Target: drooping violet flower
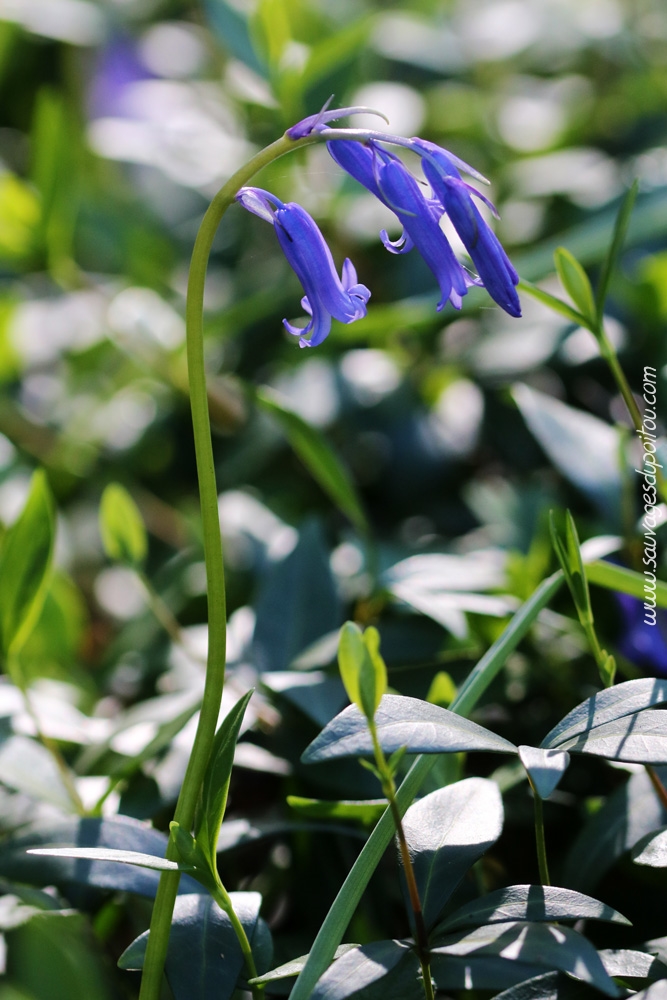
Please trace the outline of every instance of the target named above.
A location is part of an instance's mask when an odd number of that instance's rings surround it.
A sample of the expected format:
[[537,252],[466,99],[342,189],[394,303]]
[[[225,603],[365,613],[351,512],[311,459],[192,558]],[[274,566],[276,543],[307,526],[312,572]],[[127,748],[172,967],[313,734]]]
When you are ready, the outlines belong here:
[[421,158],[424,173],[431,186],[434,196],[438,199],[466,248],[486,289],[494,300],[513,317],[521,317],[521,307],[515,287],[519,280],[519,276],[511,264],[497,237],[484,220],[473,201],[473,196],[485,202],[497,217],[496,209],[480,192],[463,181],[449,154],[435,144],[421,140],[413,140],[413,149],[418,152],[422,149],[426,155]]
[[474,280],[459,263],[439,224],[442,210],[437,202],[427,200],[418,183],[399,158],[375,145],[344,141],[330,141],[327,145],[330,153],[336,162],[361,183],[394,212],[403,226],[403,235],[393,243],[384,229],[380,235],[385,248],[393,253],[404,253],[415,247],[437,279],[442,294],[437,309],[441,310],[449,299],[456,308],[461,308],[462,298]]
[[348,258],[344,263],[340,280],[337,274],[331,252],[315,221],[302,207],[295,203],[285,203],[267,191],[253,187],[243,187],[235,196],[242,206],[272,224],[287,260],[301,282],[305,293],[300,303],[311,318],[304,328],[294,326],[284,319],[283,323],[288,332],[300,338],[300,347],[318,346],[330,333],[332,317],[344,323],[349,323],[366,316],[366,304],[370,296],[369,289],[357,281],[356,269]]
[[[458,309],[469,284],[483,284],[493,299],[512,316],[521,316],[520,302],[515,287],[519,279],[499,241],[482,217],[472,199],[476,197],[486,203],[496,215],[495,209],[483,195],[461,179],[459,169],[484,180],[475,170],[437,145],[417,138],[401,139],[376,133],[365,142],[341,139],[331,140],[326,144],[334,160],[393,211],[404,225],[404,236],[395,245],[382,233],[383,244],[393,252],[406,252],[414,244],[438,279],[443,296],[437,308],[441,307],[448,298]],[[439,228],[439,221],[446,213],[466,248],[479,274],[479,281],[471,277],[457,261],[444,235],[439,241],[433,232],[432,219]],[[422,194],[417,182],[400,160],[382,149],[381,142],[394,143],[418,153],[431,189],[430,195]],[[429,234],[420,233],[419,243],[414,235],[421,227]],[[450,292],[445,291],[450,279]]]

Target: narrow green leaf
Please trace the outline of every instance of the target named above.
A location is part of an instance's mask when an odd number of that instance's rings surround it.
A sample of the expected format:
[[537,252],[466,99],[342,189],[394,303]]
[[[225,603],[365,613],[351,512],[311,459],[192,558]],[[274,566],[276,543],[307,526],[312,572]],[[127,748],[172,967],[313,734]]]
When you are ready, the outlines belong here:
[[350,820],[360,822],[366,825],[374,825],[385,810],[387,805],[386,799],[374,799],[353,801],[343,800],[333,801],[313,799],[289,795],[286,800],[289,807],[306,818],[321,819]]
[[469,869],[501,835],[503,823],[503,807],[499,789],[494,782],[481,778],[471,777],[437,790],[420,799],[410,807],[404,817],[403,824],[427,929],[433,925],[461,880]]
[[350,701],[363,711],[359,683],[362,664],[367,654],[362,638],[361,629],[353,622],[348,621],[341,628],[338,646],[338,662],[340,675]]
[[534,298],[579,326],[587,327],[588,325],[586,317],[566,303],[552,294],[525,280],[521,280],[518,284],[517,289],[528,293]]
[[217,869],[214,863],[202,849],[195,838],[174,820],[169,824],[172,844],[173,842],[182,864],[186,865],[192,877],[202,884],[211,892],[215,892],[217,885]]
[[100,532],[105,552],[110,559],[121,563],[137,566],[142,565],[147,553],[147,539],[145,526],[140,512],[134,501],[126,489],[118,483],[111,483],[105,489],[101,499],[99,520]]
[[564,289],[569,295],[584,319],[585,325],[594,333],[596,328],[596,314],[594,297],[590,282],[582,266],[572,253],[563,247],[558,247],[554,254],[554,260],[559,277]]
[[125,863],[139,867],[163,871],[192,871],[192,865],[181,862],[171,861],[167,859],[133,851],[118,850],[103,848],[66,847],[56,848],[30,849],[25,853],[55,857],[77,858]]
[[599,671],[603,684],[606,688],[610,688],[614,682],[616,671],[616,662],[614,656],[602,649],[602,661],[599,665]]
[[602,321],[604,306],[611,277],[625,238],[638,191],[638,181],[635,179],[622,202],[615,221],[613,236],[602,269],[596,293],[596,310],[598,322]]
[[621,924],[630,925],[630,921],[616,910],[594,898],[566,888],[536,885],[516,885],[497,890],[462,906],[442,922],[435,931],[439,933],[513,920],[525,920],[541,922],[569,920],[592,919]]
[[297,414],[285,406],[266,390],[259,389],[255,397],[259,405],[277,420],[293,449],[306,466],[313,477],[341,511],[361,533],[365,534],[369,531],[367,520],[350,475],[339,458],[321,433],[305,421]]
[[[389,810],[385,810],[350,871],[316,937],[306,963],[293,988],[289,1000],[308,1000],[317,981],[329,965],[374,871],[395,834],[394,820]],[[502,634],[483,656],[462,685],[450,709],[462,716],[468,714],[500,671],[509,656],[529,630],[542,609],[547,605],[563,583],[563,574],[559,572],[545,579],[518,611]],[[397,804],[402,816],[418,792],[436,761],[437,756],[425,755],[417,758],[397,791]]]
[[[513,744],[488,730],[450,711],[414,698],[394,695],[385,695],[375,716],[377,736],[385,754],[390,754],[405,746],[409,753],[447,753],[465,751],[488,751],[504,753],[516,753],[517,749]],[[302,761],[308,763],[347,756],[372,757],[374,750],[366,719],[356,706],[350,706],[332,720],[302,754]]]
[[569,508],[566,512],[566,540],[571,572],[574,580],[580,603],[581,611],[585,616],[587,621],[592,623],[593,618],[583,562],[580,549],[580,544],[575,522]]
[[360,679],[360,691],[365,713],[370,719],[374,716],[387,689],[387,672],[386,665],[379,651],[380,641],[379,631],[370,625],[364,632],[362,637],[367,654],[362,667]]
[[35,623],[44,601],[51,565],[55,533],[55,519],[53,499],[44,473],[38,470],[33,477],[29,496],[23,511],[4,537],[0,551],[0,636],[2,651],[5,657],[13,650],[17,650],[26,639]]
[[207,855],[211,863],[215,863],[218,837],[225,811],[237,739],[247,706],[254,692],[253,688],[241,697],[222,722],[216,735],[203,783],[201,813],[196,829],[196,839],[202,849]]
[[[586,576],[589,582],[599,586],[625,593],[643,600],[645,599],[645,579],[643,575],[634,571],[603,561],[596,561],[585,565]],[[655,594],[658,607],[667,608],[667,582],[657,581]]]
[[[307,961],[308,955],[304,955],[290,961],[264,974],[253,979],[249,980],[249,985],[258,985],[283,979],[297,976],[303,969]],[[346,943],[338,947],[334,955],[334,961],[340,958],[348,952],[355,949],[360,948],[360,944]]]

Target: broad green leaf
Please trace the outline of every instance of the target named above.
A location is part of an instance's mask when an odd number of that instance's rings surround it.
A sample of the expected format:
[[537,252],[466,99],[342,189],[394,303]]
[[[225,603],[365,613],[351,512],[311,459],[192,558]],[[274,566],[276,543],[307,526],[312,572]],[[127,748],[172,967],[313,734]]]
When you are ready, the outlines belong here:
[[336,583],[330,566],[329,551],[320,526],[316,520],[309,520],[300,530],[298,543],[286,558],[268,568],[255,605],[256,619],[253,642],[253,657],[255,665],[260,672],[286,670],[298,655],[315,642],[334,630],[338,631],[343,621]]
[[[305,965],[308,956],[304,955],[290,961],[264,974],[248,981],[250,985],[257,985],[297,976],[302,970]],[[334,961],[340,958],[348,952],[361,946],[351,943],[347,943],[337,947],[334,957]]]
[[280,402],[266,390],[259,389],[255,397],[259,405],[277,420],[292,447],[314,478],[340,510],[362,534],[368,534],[368,523],[355,487],[348,471],[320,431],[309,424],[301,417]]
[[536,976],[533,974],[529,980],[520,982],[504,990],[496,996],[495,1000],[592,1000],[596,996],[588,986],[560,972],[551,972]]
[[494,955],[528,964],[540,965],[550,970],[557,969],[594,986],[606,995],[614,997],[620,994],[619,989],[606,972],[596,950],[588,940],[576,932],[563,926],[517,921],[489,925],[452,935],[448,941],[432,949],[433,955]]
[[[610,795],[601,808],[591,816],[572,846],[565,862],[562,878],[567,884],[581,891],[591,890],[618,858],[631,849],[647,833],[657,830],[667,824],[667,811],[660,802],[647,773],[643,771],[632,774],[627,782]],[[661,768],[657,773],[663,782],[667,781],[667,769]]]
[[424,918],[427,928],[431,927],[438,918],[444,906],[467,871],[501,835],[503,822],[503,804],[497,785],[485,779],[472,777],[437,790],[414,803],[405,814],[403,825],[421,901]]
[[542,741],[541,748],[570,748],[563,745],[592,729],[667,701],[667,681],[655,678],[643,678],[625,682],[599,692],[576,707],[553,728]]
[[[115,852],[126,851],[164,859],[167,845],[167,836],[130,817],[117,817],[112,819],[85,818],[54,823],[52,818],[34,826],[23,834],[5,839],[0,846],[0,874],[30,885],[53,885],[66,888],[72,884],[114,891],[126,891],[151,898],[155,895],[159,879],[158,871],[114,861],[58,856],[43,856],[29,855],[26,851],[37,848],[56,848],[74,845],[78,848],[109,849]],[[181,877],[179,892],[197,893],[204,892],[196,881],[185,874]]]
[[387,807],[387,801],[383,799],[351,801],[330,801],[305,798],[289,795],[286,800],[289,807],[301,815],[309,818],[322,819],[349,820],[359,822],[365,825],[374,825]]
[[55,523],[53,499],[44,473],[38,470],[34,475],[28,499],[22,512],[4,537],[0,551],[0,636],[3,653],[6,657],[10,651],[18,648],[27,637],[39,614],[44,600],[51,564],[55,533]]
[[115,561],[137,567],[144,562],[147,552],[147,539],[145,525],[139,509],[126,489],[118,483],[111,483],[104,490],[101,501],[99,523],[104,550],[109,558]]
[[615,523],[620,523],[621,474],[619,465],[620,443],[619,432],[604,421],[523,384],[516,384],[512,390],[512,394],[528,427],[556,468]]
[[567,752],[556,750],[547,750],[523,745],[518,748],[519,757],[527,772],[532,786],[541,799],[547,799],[558,785],[570,762],[570,758]]
[[602,321],[605,301],[611,277],[625,238],[638,191],[638,181],[635,179],[622,202],[617,215],[612,238],[599,278],[595,302],[598,321]]
[[[632,570],[604,561],[595,561],[586,565],[585,570],[588,582],[612,590],[618,591],[645,600],[645,579],[643,575]],[[655,593],[657,606],[667,608],[667,583],[657,580]]]
[[594,297],[590,282],[582,266],[572,253],[563,247],[558,247],[554,255],[554,260],[560,281],[584,319],[587,327],[595,333],[596,319],[596,313]]
[[561,748],[572,752],[590,754],[620,761],[648,764],[667,764],[667,711],[651,711],[643,710],[635,714],[624,716],[589,730],[561,744]]
[[657,831],[649,833],[637,842],[632,849],[632,858],[635,863],[656,868],[667,867],[667,827]]
[[117,993],[111,982],[106,958],[90,927],[90,923],[85,915],[70,911],[45,911],[37,914],[24,924],[6,935],[10,958],[8,971],[11,984],[18,990],[26,990],[18,996],[57,1000],[115,1000]]
[[[330,963],[371,877],[395,833],[395,824],[390,812],[386,810],[368,839],[347,877],[317,935],[305,966],[293,988],[290,1000],[307,1000],[318,978]],[[451,709],[462,715],[469,713],[501,669],[507,658],[527,633],[541,611],[558,591],[563,581],[563,574],[559,571],[543,581],[517,612],[512,620],[470,673],[462,685]],[[397,791],[397,804],[402,816],[427,777],[437,758],[426,754],[416,760]]]
[[311,995],[311,1000],[344,1000],[349,997],[367,1000],[380,1000],[388,996],[399,996],[404,1000],[417,1000],[423,996],[423,988],[419,979],[419,964],[416,954],[407,943],[397,940],[377,942],[350,950],[331,965],[319,980]]
[[[440,991],[479,990],[495,991],[510,987],[538,974],[541,970],[540,966],[527,964],[520,961],[509,961],[501,957],[469,955],[464,957],[434,954],[431,961],[431,971]],[[547,1000],[557,1000],[551,996]]]
[[517,287],[518,291],[525,291],[534,298],[579,326],[586,326],[587,324],[585,316],[560,299],[526,280],[521,280]]
[[[517,753],[516,747],[508,741],[454,713],[417,699],[394,695],[384,695],[375,717],[378,738],[385,754],[391,754],[405,745],[409,753],[439,753],[482,750],[503,753]],[[303,763],[311,763],[346,756],[373,757],[373,745],[364,715],[354,706],[349,706],[329,723],[302,755]]]
[[463,906],[446,918],[436,929],[439,934],[470,927],[516,920],[525,920],[533,922],[591,919],[629,925],[629,921],[619,912],[594,898],[566,888],[536,885],[515,885],[497,890]]
[[624,980],[643,979],[664,979],[667,975],[667,966],[658,958],[644,951],[638,951],[627,949],[606,949],[598,952],[606,970],[610,976],[623,978]]
[[218,837],[225,812],[237,739],[247,706],[254,692],[252,689],[241,697],[222,722],[215,737],[209,761],[203,781],[201,811],[196,828],[195,837],[200,847],[207,855],[213,865],[215,861]]
[[302,74],[302,85],[305,89],[311,87],[315,83],[333,72],[353,58],[366,43],[374,23],[374,18],[366,17],[345,26],[342,30],[330,34],[313,46]]
[[[209,896],[188,894],[179,896],[176,901],[170,935],[165,971],[174,1000],[229,1000],[245,971],[243,955],[230,919]],[[262,896],[254,892],[232,892],[230,895],[234,909],[245,930],[252,948],[256,951],[260,929],[259,910]],[[132,943],[121,956],[118,963],[122,969],[137,970],[142,969],[149,932],[145,932]]]
[[90,848],[66,847],[64,848],[41,848],[29,849],[27,853],[33,855],[40,855],[52,857],[77,858],[124,863],[150,869],[162,871],[192,871],[192,866],[180,863],[163,858],[132,851],[116,850],[104,848]]

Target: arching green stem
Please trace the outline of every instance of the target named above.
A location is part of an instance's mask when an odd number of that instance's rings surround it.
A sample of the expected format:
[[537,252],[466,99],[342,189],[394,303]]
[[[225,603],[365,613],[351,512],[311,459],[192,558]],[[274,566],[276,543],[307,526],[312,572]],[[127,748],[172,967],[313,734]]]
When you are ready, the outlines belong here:
[[[215,196],[204,216],[194,245],[189,274],[186,311],[188,373],[200,498],[208,599],[209,648],[202,709],[190,759],[174,815],[175,821],[185,830],[191,830],[202,780],[208,763],[220,708],[225,672],[226,642],[226,603],[224,569],[216,483],[207,396],[203,333],[203,308],[205,279],[211,247],[221,219],[240,188],[265,166],[291,150],[314,143],[320,138],[315,135],[294,141],[284,136],[258,153],[227,182]],[[140,1000],[159,1000],[174,904],[178,889],[179,873],[165,872],[161,877],[153,911],[140,991]],[[174,845],[170,840],[166,857],[176,861]]]

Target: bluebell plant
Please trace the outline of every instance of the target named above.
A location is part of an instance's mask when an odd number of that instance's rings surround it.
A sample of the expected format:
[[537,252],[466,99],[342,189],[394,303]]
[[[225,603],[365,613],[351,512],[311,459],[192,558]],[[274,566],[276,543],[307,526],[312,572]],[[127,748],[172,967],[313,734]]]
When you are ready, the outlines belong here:
[[[485,182],[481,174],[443,148],[419,138],[407,139],[370,130],[332,130],[327,125],[333,119],[368,110],[361,108],[346,108],[308,117],[287,131],[286,136],[294,141],[314,136],[324,140],[333,159],[395,214],[403,227],[401,238],[392,242],[384,229],[379,235],[387,251],[398,255],[416,248],[438,281],[441,296],[436,309],[442,310],[448,301],[458,310],[470,286],[484,286],[493,299],[514,318],[522,314],[516,287],[520,279],[495,235],[472,200],[479,199],[497,216],[494,206],[483,194],[462,179],[461,171]],[[297,203],[285,203],[261,188],[243,186],[235,197],[244,208],[271,223],[286,257],[306,291],[301,305],[311,318],[303,329],[283,320],[286,330],[299,337],[300,347],[318,346],[330,332],[332,317],[347,324],[365,316],[370,290],[358,282],[356,272],[349,259],[343,265],[342,280],[338,278],[330,251],[315,221]],[[443,216],[450,219],[477,270],[476,276],[458,260],[441,226]],[[428,186],[421,184],[396,154],[384,148],[388,145],[400,146],[420,156]]]

